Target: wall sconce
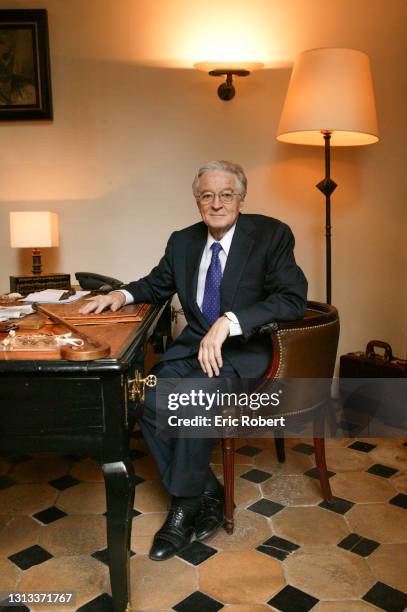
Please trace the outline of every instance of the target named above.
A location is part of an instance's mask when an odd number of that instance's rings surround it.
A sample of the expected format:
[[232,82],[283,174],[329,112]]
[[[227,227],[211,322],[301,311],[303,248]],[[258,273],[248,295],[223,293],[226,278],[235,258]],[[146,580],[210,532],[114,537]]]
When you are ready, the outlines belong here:
[[226,81],[219,86],[217,91],[220,99],[224,101],[230,101],[235,95],[235,88],[233,84],[233,76],[238,76],[243,77],[248,75],[255,70],[258,70],[264,67],[264,64],[259,62],[199,62],[194,64],[194,67],[199,70],[206,72],[211,76],[226,76]]

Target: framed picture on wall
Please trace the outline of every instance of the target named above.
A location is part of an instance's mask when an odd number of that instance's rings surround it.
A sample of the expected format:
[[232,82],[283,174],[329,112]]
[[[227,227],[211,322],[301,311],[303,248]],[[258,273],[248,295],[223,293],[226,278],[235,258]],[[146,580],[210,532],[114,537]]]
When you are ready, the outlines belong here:
[[52,102],[50,68],[47,11],[43,9],[22,9],[20,10],[0,10],[0,121],[21,120],[52,119]]

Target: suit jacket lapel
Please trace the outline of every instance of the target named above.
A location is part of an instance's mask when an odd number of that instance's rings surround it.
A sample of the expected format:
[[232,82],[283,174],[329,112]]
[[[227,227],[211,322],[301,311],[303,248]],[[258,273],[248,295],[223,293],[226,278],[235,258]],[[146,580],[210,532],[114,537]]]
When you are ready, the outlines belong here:
[[237,222],[223,275],[221,289],[221,312],[232,310],[234,299],[238,285],[242,275],[244,267],[251,251],[254,241],[250,234],[254,227],[251,221],[243,215],[240,215]]
[[203,251],[206,244],[208,232],[207,228],[203,222],[200,226],[198,226],[197,231],[191,239],[186,248],[186,285],[188,301],[191,308],[197,318],[206,330],[210,327],[198,306],[196,300],[199,266]]

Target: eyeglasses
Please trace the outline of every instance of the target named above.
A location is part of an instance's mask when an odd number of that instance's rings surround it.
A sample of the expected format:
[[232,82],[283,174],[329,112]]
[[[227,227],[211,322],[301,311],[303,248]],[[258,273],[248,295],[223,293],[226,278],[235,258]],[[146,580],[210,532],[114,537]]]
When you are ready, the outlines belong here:
[[239,193],[227,190],[225,190],[217,194],[210,191],[203,192],[197,196],[197,200],[198,200],[200,204],[207,205],[212,204],[217,195],[220,201],[224,204],[231,204],[235,196],[242,196]]

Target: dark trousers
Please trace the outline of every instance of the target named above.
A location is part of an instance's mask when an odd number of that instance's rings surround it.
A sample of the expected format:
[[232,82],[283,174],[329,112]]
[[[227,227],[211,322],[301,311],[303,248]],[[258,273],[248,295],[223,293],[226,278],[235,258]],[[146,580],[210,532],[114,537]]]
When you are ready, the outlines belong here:
[[[211,438],[169,437],[157,434],[156,388],[146,388],[144,404],[138,407],[137,416],[143,435],[154,457],[161,475],[163,482],[170,494],[177,496],[197,496],[203,492],[208,473],[209,463],[215,440]],[[210,380],[202,370],[196,356],[186,358],[159,362],[150,372],[159,378],[180,379],[178,385],[176,380],[173,392],[188,392],[192,387],[196,387],[191,379],[205,379],[205,389],[208,390],[208,383],[215,389],[219,388],[223,381],[237,379],[238,375],[230,363],[224,361],[219,378],[214,377]],[[188,415],[188,406],[182,409],[182,415]]]

